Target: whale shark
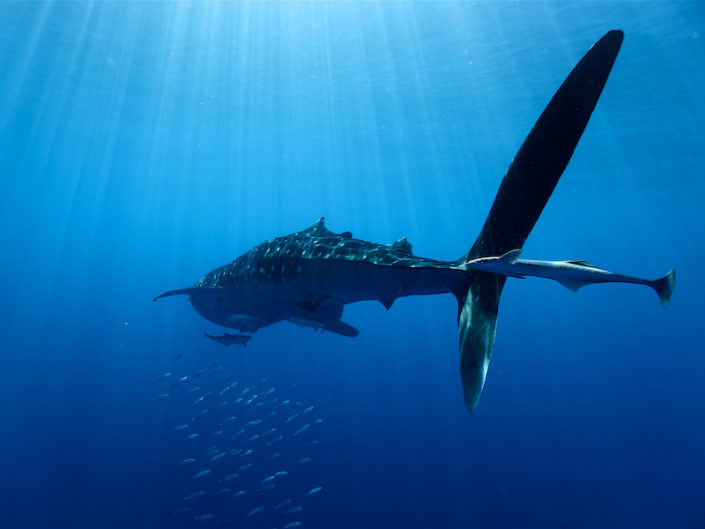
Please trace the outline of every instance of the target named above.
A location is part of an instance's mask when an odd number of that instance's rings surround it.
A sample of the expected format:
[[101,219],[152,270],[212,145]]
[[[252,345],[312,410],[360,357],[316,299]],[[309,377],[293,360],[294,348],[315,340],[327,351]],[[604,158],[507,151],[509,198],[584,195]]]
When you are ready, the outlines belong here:
[[379,244],[355,238],[350,232],[334,233],[327,228],[323,217],[305,230],[269,240],[252,248],[231,262],[204,275],[192,286],[166,292],[153,299],[185,294],[195,310],[206,319],[219,325],[250,334],[275,323],[285,321],[350,337],[358,336],[358,330],[342,319],[344,305],[365,300],[378,300],[388,310],[399,297],[450,293],[457,299],[460,372],[465,405],[470,412],[474,411],[481,395],[494,345],[500,296],[508,276],[466,265],[476,259],[497,256],[522,248],[567,165],[599,99],[623,41],[623,31],[611,30],[596,42],[580,60],[551,99],[519,149],[502,180],[488,215],[473,246],[456,261],[442,261],[414,255],[410,244],[404,237],[390,244]]

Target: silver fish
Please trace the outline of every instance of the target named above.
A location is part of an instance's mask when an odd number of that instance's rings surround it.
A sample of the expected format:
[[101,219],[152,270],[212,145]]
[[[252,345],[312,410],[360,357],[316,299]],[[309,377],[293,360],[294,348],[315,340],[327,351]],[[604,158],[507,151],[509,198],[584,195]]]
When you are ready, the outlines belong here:
[[170,377],[171,376],[171,372],[167,372],[163,374],[156,379],[155,378],[154,383],[158,383]]
[[322,487],[318,486],[320,487],[315,487],[306,493],[307,496],[310,496],[319,493],[322,489]]
[[275,510],[277,510],[286,506],[294,502],[293,501],[292,499],[285,499],[277,505],[275,506]]
[[200,490],[194,492],[188,496],[185,497],[185,500],[191,500],[198,497],[203,495],[206,492],[204,490]]
[[293,435],[293,437],[297,436],[305,431],[309,428],[311,424],[309,422],[298,429]]
[[192,479],[197,479],[207,475],[211,473],[212,471],[209,469],[207,469],[199,472],[193,476],[192,475]]
[[263,506],[257,506],[250,511],[247,516],[249,517],[260,512],[264,510],[266,508]]
[[240,435],[244,433],[245,433],[246,430],[243,428],[241,428],[230,437],[231,440],[233,440]]

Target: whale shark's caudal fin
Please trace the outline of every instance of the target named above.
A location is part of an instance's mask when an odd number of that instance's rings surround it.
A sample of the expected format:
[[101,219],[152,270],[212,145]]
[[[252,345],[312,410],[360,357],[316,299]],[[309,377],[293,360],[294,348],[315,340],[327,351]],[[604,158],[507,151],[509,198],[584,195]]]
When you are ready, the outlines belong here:
[[[522,145],[503,179],[489,214],[479,236],[462,262],[485,256],[497,256],[522,247],[571,157],[595,107],[620,48],[623,38],[623,31],[613,30],[604,35],[586,54],[576,66],[550,101]],[[484,272],[473,272],[465,285],[455,293],[459,304],[458,319],[461,375],[465,402],[468,409],[474,411],[481,394],[494,344],[500,294],[506,277]]]

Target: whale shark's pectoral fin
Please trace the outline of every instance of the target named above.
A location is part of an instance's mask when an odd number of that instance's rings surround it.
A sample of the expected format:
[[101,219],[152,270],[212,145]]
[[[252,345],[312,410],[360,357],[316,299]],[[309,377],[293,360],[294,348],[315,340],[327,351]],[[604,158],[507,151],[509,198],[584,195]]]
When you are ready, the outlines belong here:
[[323,322],[324,327],[323,325],[322,329],[337,334],[348,337],[355,337],[360,333],[357,329],[346,323],[340,320],[333,320],[331,321]]
[[287,319],[288,321],[297,325],[331,332],[348,337],[356,337],[359,333],[359,331],[350,325],[338,319],[323,320],[315,318],[311,316],[307,317],[303,316],[293,316]]
[[343,310],[343,303],[338,299],[330,297],[323,297],[313,302],[308,301],[299,303],[292,306],[292,316],[288,318],[289,321],[298,325],[305,326],[332,332],[338,334],[349,337],[354,337],[360,334],[358,330],[340,320]]
[[168,291],[153,298],[153,301],[163,298],[177,295],[200,296],[214,296],[223,297],[225,292],[228,289],[207,287],[191,287],[169,291]]

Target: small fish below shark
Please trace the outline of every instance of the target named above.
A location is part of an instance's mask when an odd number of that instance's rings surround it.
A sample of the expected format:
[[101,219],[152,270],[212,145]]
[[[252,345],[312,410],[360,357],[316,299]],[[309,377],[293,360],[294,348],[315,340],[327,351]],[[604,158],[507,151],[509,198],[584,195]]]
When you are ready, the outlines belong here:
[[232,334],[226,333],[222,336],[217,336],[211,335],[204,331],[204,336],[221,344],[225,346],[236,345],[241,345],[245,347],[247,343],[251,338],[253,336],[246,334]]
[[[461,383],[466,407],[472,413],[479,402],[494,347],[500,296],[508,276],[535,276],[553,279],[574,290],[588,284],[611,281],[645,284],[655,289],[664,306],[670,301],[675,275],[673,271],[660,280],[650,281],[610,273],[583,262],[522,261],[518,255],[569,162],[602,92],[622,44],[624,32],[612,29],[592,46],[577,64],[551,99],[525,139],[503,178],[480,233],[467,253],[453,262],[415,256],[410,243],[404,237],[390,244],[380,244],[354,238],[350,232],[334,233],[326,228],[323,217],[308,229],[266,241],[252,248],[228,264],[212,270],[190,287],[165,292],[153,300],[176,295],[186,295],[194,309],[206,319],[221,326],[252,334],[262,328],[284,321],[349,337],[358,336],[358,330],[341,319],[345,305],[366,300],[378,300],[389,310],[398,297],[452,293],[458,302],[457,316]],[[247,343],[251,336],[242,334],[217,337],[205,336],[226,345]]]

